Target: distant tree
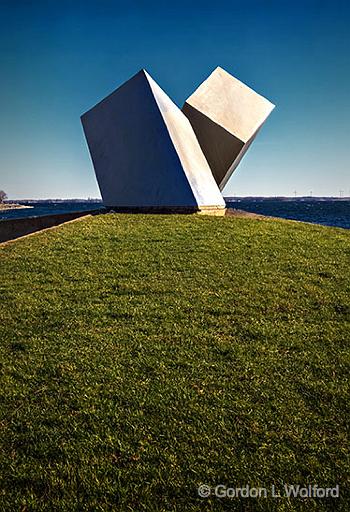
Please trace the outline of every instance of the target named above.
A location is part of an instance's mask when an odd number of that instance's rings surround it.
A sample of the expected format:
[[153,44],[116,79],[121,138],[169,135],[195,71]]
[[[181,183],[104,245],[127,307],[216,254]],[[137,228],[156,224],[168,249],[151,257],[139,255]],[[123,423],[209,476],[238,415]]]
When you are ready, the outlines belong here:
[[2,190],[0,190],[0,204],[4,202],[7,198],[7,194]]

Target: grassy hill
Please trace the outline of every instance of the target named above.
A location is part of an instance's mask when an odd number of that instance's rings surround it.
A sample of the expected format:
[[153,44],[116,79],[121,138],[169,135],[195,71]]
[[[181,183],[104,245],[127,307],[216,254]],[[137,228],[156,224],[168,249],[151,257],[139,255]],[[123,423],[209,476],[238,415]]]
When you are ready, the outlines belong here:
[[[344,230],[284,221],[196,216],[108,215],[93,217],[1,246],[0,321],[0,511],[63,511],[332,510],[349,510],[349,401],[350,251],[349,234]],[[200,498],[196,490],[202,482],[213,488],[217,485],[283,488],[283,483],[340,487],[340,499],[256,499]]]

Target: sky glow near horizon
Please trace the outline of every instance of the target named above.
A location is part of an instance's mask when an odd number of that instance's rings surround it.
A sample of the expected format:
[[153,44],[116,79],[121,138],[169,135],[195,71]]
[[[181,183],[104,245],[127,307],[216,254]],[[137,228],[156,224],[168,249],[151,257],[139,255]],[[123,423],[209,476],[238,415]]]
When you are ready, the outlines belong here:
[[11,199],[100,197],[92,165],[80,122],[80,115],[144,67],[179,107],[201,82],[219,65],[274,103],[276,107],[225,188],[224,194],[230,196],[275,196],[279,195],[350,196],[350,29],[350,4],[345,1],[253,1],[245,3],[233,1],[168,3],[162,2],[60,1],[0,1],[1,120],[0,125],[0,186]]

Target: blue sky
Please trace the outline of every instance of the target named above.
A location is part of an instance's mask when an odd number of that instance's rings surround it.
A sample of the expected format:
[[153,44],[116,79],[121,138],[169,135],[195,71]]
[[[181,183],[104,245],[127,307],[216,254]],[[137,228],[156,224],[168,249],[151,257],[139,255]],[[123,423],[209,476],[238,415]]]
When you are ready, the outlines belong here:
[[0,128],[0,188],[5,190],[10,198],[99,197],[98,188],[80,123],[80,115],[144,66],[179,106],[218,64],[277,105],[274,111],[225,189],[226,195],[295,195],[340,195],[350,195],[350,9],[348,1],[259,1],[173,2],[49,1],[0,1],[0,91],[1,105]]

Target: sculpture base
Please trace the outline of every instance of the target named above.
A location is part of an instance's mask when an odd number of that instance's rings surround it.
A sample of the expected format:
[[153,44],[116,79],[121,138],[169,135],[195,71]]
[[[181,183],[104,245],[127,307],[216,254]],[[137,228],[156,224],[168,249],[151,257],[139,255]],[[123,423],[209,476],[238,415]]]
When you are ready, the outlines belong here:
[[105,206],[109,213],[131,213],[154,214],[199,214],[206,215],[225,216],[226,208],[222,206],[212,206],[190,207],[159,206],[126,207],[114,206],[115,207]]

